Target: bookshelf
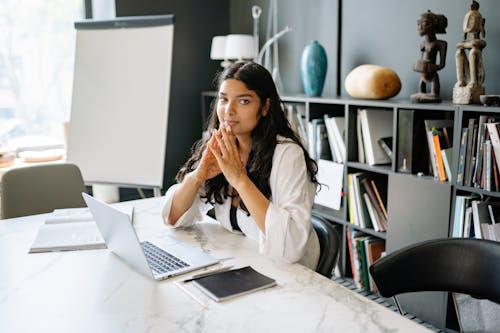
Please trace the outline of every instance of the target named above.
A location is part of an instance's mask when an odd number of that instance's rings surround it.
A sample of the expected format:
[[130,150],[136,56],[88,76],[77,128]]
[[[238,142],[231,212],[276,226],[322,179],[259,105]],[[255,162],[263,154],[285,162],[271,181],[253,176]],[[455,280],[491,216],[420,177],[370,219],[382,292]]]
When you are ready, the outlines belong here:
[[[345,194],[341,200],[341,209],[335,210],[315,204],[314,209],[315,213],[329,220],[341,230],[343,240],[339,258],[339,268],[343,278],[353,278],[347,242],[347,227],[353,232],[359,231],[363,233],[386,241],[386,252],[390,253],[410,244],[429,239],[450,237],[452,233],[455,197],[459,194],[475,193],[481,196],[489,196],[500,201],[500,192],[489,191],[471,186],[457,185],[456,181],[459,161],[461,129],[466,126],[470,118],[485,114],[496,116],[495,120],[500,121],[500,108],[465,105],[456,105],[446,102],[435,104],[415,104],[408,101],[394,100],[361,100],[333,97],[309,97],[298,95],[289,96],[285,95],[281,97],[286,105],[293,105],[300,108],[306,121],[321,118],[325,115],[345,117],[345,131],[346,159],[343,177],[343,190]],[[414,136],[417,141],[413,144],[414,154],[418,159],[429,158],[428,143],[425,135],[424,120],[440,121],[444,120],[451,124],[452,135],[450,139],[452,145],[450,166],[452,177],[444,182],[433,176],[430,161],[426,162],[426,172],[419,173],[419,166],[414,164],[412,172],[401,170],[401,154],[398,150],[403,143],[397,143],[405,133],[400,123],[406,122],[410,113],[416,129],[424,132]],[[387,231],[383,232],[353,224],[349,213],[348,186],[348,176],[352,173],[361,173],[375,176],[385,189],[385,202],[387,210]],[[392,112],[392,140],[393,153],[389,163],[381,165],[371,165],[359,161],[358,150],[358,128],[357,114],[362,109]],[[408,312],[438,327],[446,328],[447,316],[451,316],[448,304],[449,300],[446,293],[433,292],[429,293],[403,295],[400,300],[404,309]],[[204,112],[208,113],[211,100],[216,94],[212,92],[203,92],[202,97]]]

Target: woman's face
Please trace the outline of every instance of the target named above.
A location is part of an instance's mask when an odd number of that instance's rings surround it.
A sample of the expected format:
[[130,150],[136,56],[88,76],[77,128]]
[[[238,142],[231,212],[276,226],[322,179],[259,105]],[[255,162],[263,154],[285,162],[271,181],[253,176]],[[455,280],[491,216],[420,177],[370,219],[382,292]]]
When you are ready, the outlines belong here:
[[226,79],[221,85],[219,89],[216,109],[219,121],[222,126],[230,126],[233,133],[237,136],[250,136],[262,116],[266,116],[269,106],[269,101],[263,107],[259,96],[253,91],[248,89],[243,82],[235,79]]

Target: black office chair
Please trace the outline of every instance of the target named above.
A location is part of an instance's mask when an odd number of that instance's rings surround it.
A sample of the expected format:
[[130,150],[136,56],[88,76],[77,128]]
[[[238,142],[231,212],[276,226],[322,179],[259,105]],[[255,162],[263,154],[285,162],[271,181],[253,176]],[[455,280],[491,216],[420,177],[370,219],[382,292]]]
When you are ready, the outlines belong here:
[[320,245],[320,256],[316,271],[317,272],[326,277],[331,278],[334,267],[336,265],[338,257],[340,244],[340,238],[337,232],[333,227],[330,222],[319,216],[312,214],[312,224],[318,236]]
[[43,164],[13,169],[6,172],[3,176],[1,182],[1,218],[9,218],[50,212],[57,208],[63,208],[86,207],[85,203],[82,197],[81,193],[86,191],[80,170],[76,165],[68,163],[58,163],[54,164]]
[[385,297],[393,297],[399,312],[404,314],[397,300],[396,296],[403,293],[425,291],[434,291],[453,292],[467,294],[477,298],[487,299],[500,305],[500,242],[478,239],[449,238],[447,239],[438,239],[421,242],[396,251],[376,261],[369,269],[371,275],[377,286],[379,293]]

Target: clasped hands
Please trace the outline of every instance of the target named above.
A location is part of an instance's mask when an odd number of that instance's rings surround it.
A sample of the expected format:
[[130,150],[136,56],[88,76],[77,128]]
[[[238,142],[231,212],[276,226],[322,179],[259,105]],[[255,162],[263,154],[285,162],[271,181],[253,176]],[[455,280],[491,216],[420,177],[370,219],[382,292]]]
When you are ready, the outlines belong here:
[[210,138],[207,144],[207,148],[204,152],[200,162],[196,170],[198,177],[204,181],[223,173],[226,179],[233,188],[238,188],[237,184],[241,177],[246,175],[245,165],[241,159],[235,135],[232,132],[231,128],[229,127],[222,127],[217,130],[213,130]]

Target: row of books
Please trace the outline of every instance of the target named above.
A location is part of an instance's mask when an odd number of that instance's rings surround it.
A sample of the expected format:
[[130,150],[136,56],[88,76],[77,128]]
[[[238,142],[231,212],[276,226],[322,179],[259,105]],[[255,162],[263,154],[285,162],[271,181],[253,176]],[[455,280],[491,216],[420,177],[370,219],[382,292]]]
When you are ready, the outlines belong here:
[[396,159],[398,172],[405,173],[430,175],[442,181],[450,181],[453,177],[451,159],[452,155],[453,119],[435,119],[436,115],[431,115],[420,110],[402,109],[398,111],[397,161]]
[[347,227],[346,229],[347,235],[347,242],[351,267],[353,280],[357,288],[365,290],[369,292],[375,293],[377,290],[376,286],[369,273],[368,268],[378,259],[382,256],[385,250],[385,240],[371,236],[365,234]]
[[289,104],[287,107],[287,116],[292,127],[302,140],[303,144],[307,147],[312,158],[316,160],[322,159],[329,160],[339,163],[344,163],[346,159],[345,134],[345,117],[325,115],[321,118],[318,118],[307,121],[305,114],[304,106],[299,104]]
[[[339,163],[344,163],[346,159],[345,130],[345,117],[341,116],[333,116],[326,114],[321,118],[315,118],[307,122],[303,105],[297,104],[289,104],[287,108],[287,116],[292,126],[302,139],[312,158],[316,160],[320,159],[329,160]],[[391,110],[373,109],[359,109],[357,115],[358,162],[374,165],[387,164],[391,163],[392,153],[393,112]]]
[[459,163],[457,177],[457,185],[481,188],[488,191],[500,191],[499,180],[500,144],[499,130],[500,122],[495,122],[495,118],[485,115],[480,115],[479,119],[475,118],[470,118],[468,122],[468,126],[462,129],[459,156]]
[[390,110],[374,109],[358,109],[357,114],[357,127],[358,157],[359,162],[371,165],[379,165],[391,163],[392,154],[393,112]]
[[386,197],[386,182],[382,181],[379,175],[363,172],[358,172],[354,173],[348,173],[348,202],[350,223],[363,228],[371,228],[377,231],[383,232],[387,230],[387,213],[386,206],[384,202]]
[[424,122],[429,154],[429,158],[432,169],[432,175],[436,178],[443,182],[452,180],[452,172],[451,168],[453,127],[453,119],[426,119]]
[[472,194],[468,195],[456,195],[455,210],[452,233],[452,237],[465,238],[482,238],[496,241],[500,241],[500,202],[480,200],[476,194]]

